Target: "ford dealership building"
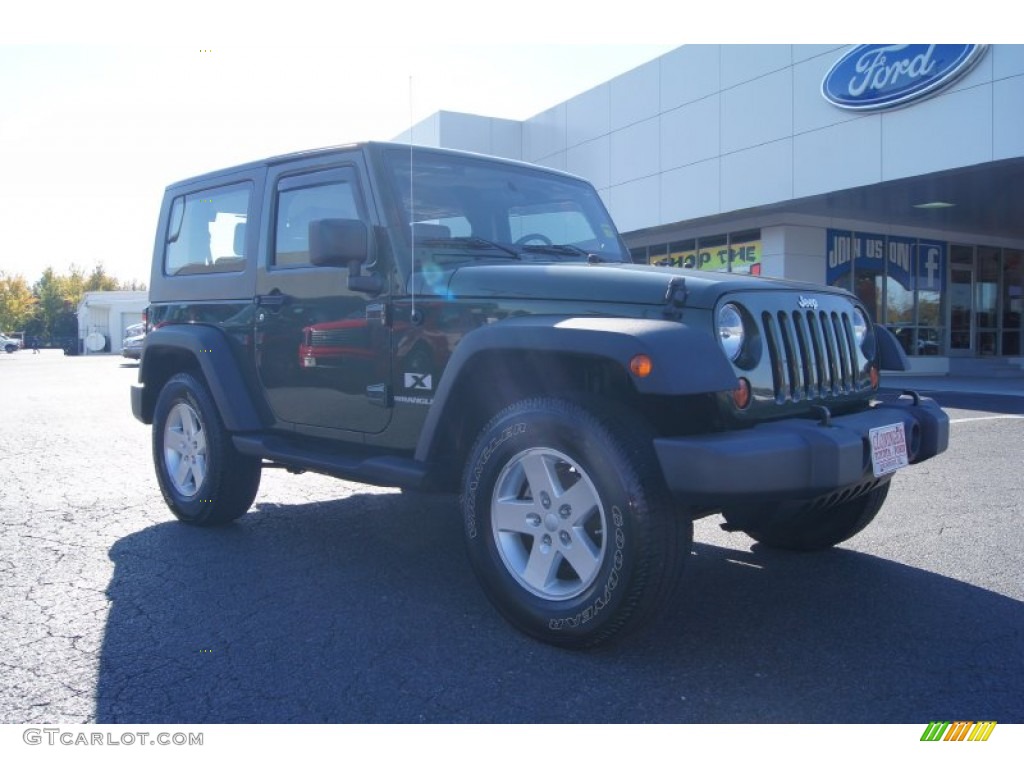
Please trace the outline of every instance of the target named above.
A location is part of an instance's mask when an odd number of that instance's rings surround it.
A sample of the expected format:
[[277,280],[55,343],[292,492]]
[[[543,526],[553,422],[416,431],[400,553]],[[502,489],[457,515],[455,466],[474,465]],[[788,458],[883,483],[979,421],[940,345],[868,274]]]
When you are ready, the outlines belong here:
[[584,176],[597,186],[638,262],[776,276],[844,286],[856,292],[876,317],[897,335],[917,371],[992,373],[1019,370],[1024,361],[1021,333],[1024,263],[1024,45],[686,45],[523,121],[441,111],[415,126],[400,139],[526,160]]

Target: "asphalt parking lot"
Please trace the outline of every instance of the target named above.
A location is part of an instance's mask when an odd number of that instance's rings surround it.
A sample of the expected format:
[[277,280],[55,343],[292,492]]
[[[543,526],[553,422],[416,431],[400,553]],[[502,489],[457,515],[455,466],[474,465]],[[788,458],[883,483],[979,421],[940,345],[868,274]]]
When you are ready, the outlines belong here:
[[128,387],[136,378],[136,365],[112,356],[72,357],[48,351],[0,356],[0,721],[7,723],[320,723],[789,722],[922,723],[937,719],[1024,722],[1024,533],[1021,526],[1024,398],[945,393],[954,421],[950,451],[932,461],[900,472],[880,518],[862,534],[829,553],[787,555],[760,548],[744,535],[722,532],[717,517],[699,521],[684,586],[657,625],[614,646],[584,653],[561,651],[519,636],[495,613],[477,587],[463,553],[460,524],[451,498],[421,498],[316,476],[267,471],[252,512],[223,530],[196,530],[172,521],[152,476],[148,430],[130,415]]

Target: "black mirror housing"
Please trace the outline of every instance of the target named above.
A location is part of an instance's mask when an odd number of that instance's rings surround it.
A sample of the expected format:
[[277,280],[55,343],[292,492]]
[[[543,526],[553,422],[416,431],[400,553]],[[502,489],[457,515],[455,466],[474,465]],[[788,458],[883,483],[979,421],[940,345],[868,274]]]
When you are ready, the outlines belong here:
[[362,264],[367,261],[369,254],[369,228],[363,221],[352,219],[321,219],[309,222],[309,246],[310,262],[317,266],[327,266],[348,267],[352,261]]

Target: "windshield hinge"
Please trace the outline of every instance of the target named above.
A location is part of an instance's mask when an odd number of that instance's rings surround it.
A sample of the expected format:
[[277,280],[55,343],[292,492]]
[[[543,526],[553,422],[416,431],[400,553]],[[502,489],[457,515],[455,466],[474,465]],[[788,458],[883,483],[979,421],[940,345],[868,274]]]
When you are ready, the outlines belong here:
[[682,316],[682,308],[686,305],[687,293],[685,278],[681,277],[673,277],[668,283],[664,299],[665,306],[662,313],[664,317],[668,319],[679,320]]
[[387,327],[390,323],[390,319],[388,311],[388,306],[385,302],[368,304],[366,308],[366,319],[369,321],[377,321],[382,325]]

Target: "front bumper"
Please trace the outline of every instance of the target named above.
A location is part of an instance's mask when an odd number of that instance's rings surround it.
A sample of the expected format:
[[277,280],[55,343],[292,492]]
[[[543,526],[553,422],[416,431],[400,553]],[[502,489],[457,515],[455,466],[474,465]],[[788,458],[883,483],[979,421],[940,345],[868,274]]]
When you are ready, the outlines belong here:
[[920,463],[944,451],[948,447],[949,418],[932,399],[907,394],[894,401],[877,404],[862,412],[824,420],[794,419],[760,424],[751,428],[708,435],[656,438],[654,445],[668,487],[679,500],[699,505],[724,506],[772,500],[808,500],[873,480],[869,431],[874,428],[903,422],[910,463]]

